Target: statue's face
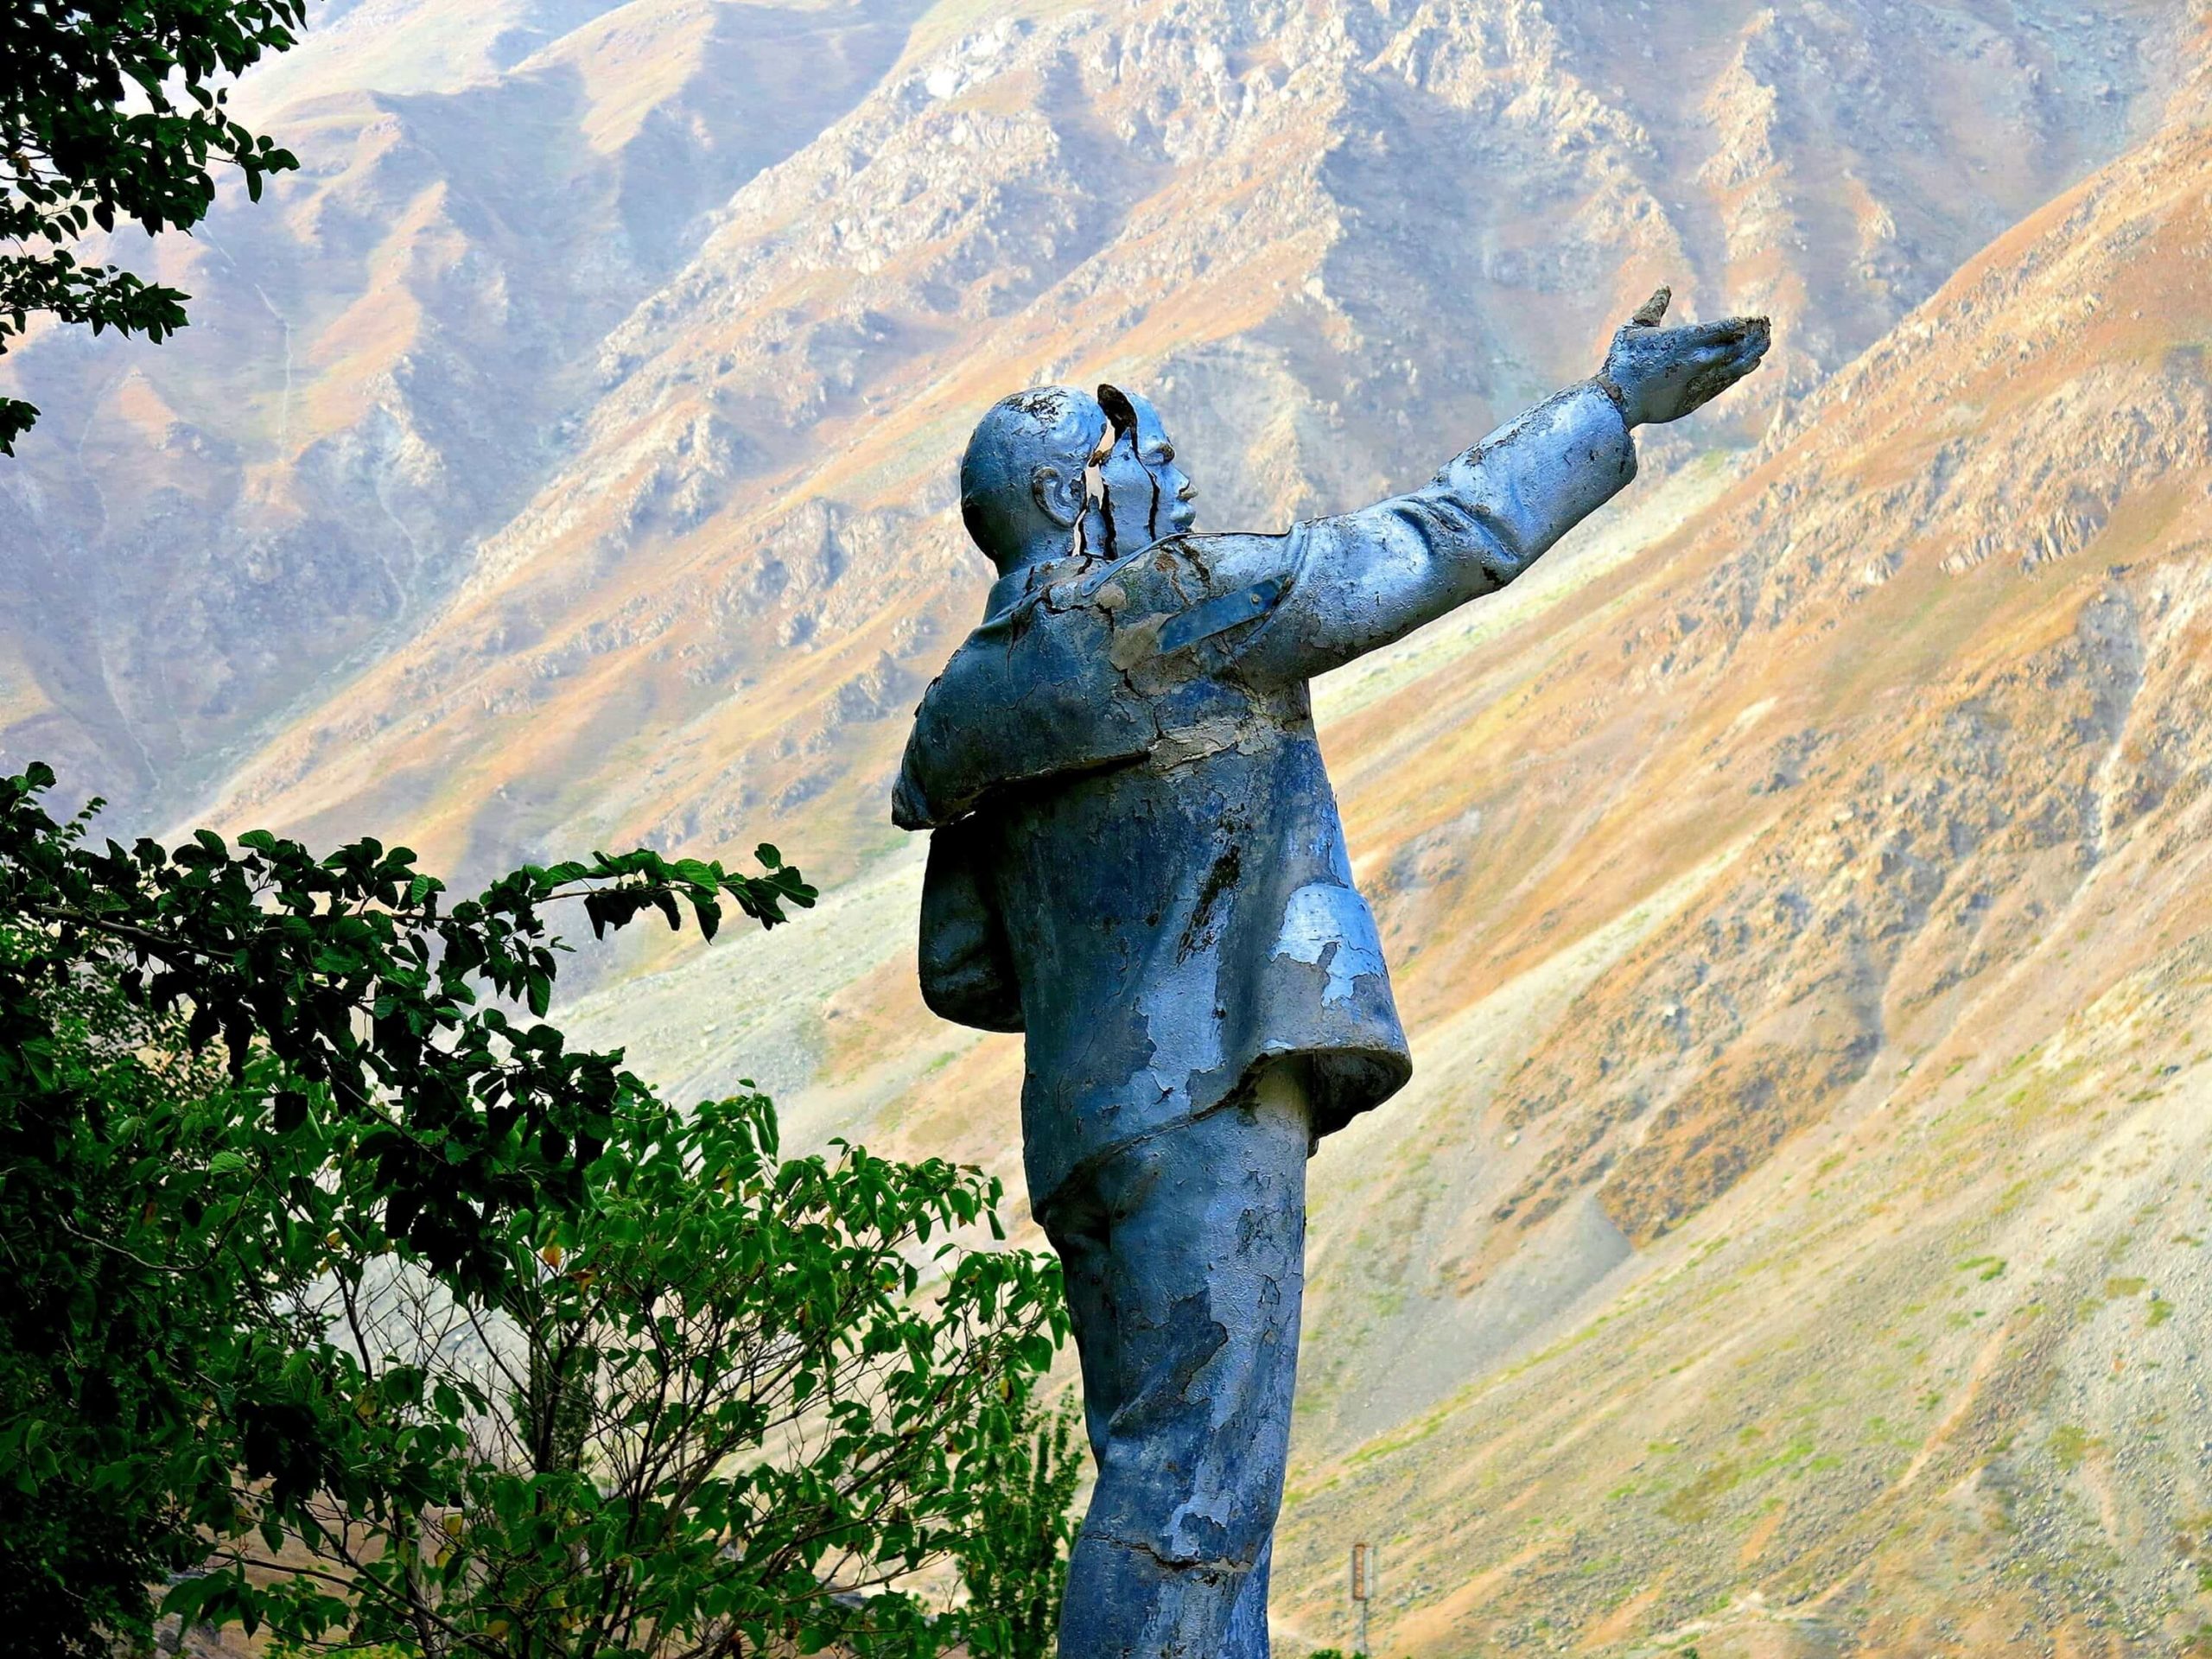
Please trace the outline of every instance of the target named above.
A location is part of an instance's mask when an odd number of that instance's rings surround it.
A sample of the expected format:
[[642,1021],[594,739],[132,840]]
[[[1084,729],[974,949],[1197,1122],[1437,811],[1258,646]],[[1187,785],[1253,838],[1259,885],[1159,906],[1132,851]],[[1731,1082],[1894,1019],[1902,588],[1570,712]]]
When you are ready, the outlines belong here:
[[[1100,467],[1108,510],[1119,526],[1141,526],[1141,545],[1189,531],[1195,519],[1195,486],[1177,464],[1175,449],[1154,405],[1141,397],[1122,393],[1126,410],[1109,410],[1119,416],[1117,440]],[[1130,538],[1125,531],[1121,539],[1126,547]]]

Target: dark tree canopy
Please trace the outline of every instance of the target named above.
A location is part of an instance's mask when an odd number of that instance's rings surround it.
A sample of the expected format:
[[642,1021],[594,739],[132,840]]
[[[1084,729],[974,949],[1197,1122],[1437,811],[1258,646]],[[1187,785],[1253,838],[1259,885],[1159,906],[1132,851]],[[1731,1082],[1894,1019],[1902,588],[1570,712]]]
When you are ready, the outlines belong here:
[[[457,900],[404,849],[364,840],[323,856],[267,833],[124,847],[45,811],[50,769],[0,779],[0,1648],[87,1658],[150,1637],[157,1617],[237,1624],[302,1648],[510,1659],[704,1659],[779,1646],[918,1659],[958,1640],[990,1659],[1035,1659],[1056,1615],[1074,1475],[1066,1419],[1040,1433],[1029,1402],[1066,1329],[1056,1262],[994,1245],[1000,1185],[976,1168],[888,1160],[842,1144],[830,1156],[785,1156],[769,1102],[754,1093],[677,1110],[607,1052],[573,1048],[545,1014],[562,948],[548,917],[570,905],[599,932],[654,914],[713,936],[728,909],[769,927],[817,895],[772,846],[758,849],[759,875],[644,851],[519,870]],[[948,1561],[962,1568],[969,1600],[938,1611],[906,1587],[916,1572]]]
[[[159,340],[185,325],[185,294],[113,266],[80,264],[68,246],[88,232],[135,220],[149,233],[197,225],[215,199],[214,168],[235,164],[257,200],[265,175],[297,167],[294,156],[233,119],[226,105],[231,79],[267,54],[287,50],[303,24],[307,0],[9,0],[0,6],[0,354],[38,313]],[[24,401],[0,397],[0,454],[36,419],[36,409]]]

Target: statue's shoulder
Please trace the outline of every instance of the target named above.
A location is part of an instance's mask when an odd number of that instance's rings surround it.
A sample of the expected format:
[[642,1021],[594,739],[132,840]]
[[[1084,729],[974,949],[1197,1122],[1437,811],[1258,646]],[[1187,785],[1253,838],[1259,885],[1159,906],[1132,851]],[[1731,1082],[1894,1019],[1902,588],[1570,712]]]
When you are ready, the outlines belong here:
[[1086,576],[1063,599],[1063,604],[1084,606],[1098,617],[1115,641],[1119,666],[1130,666],[1135,656],[1173,655],[1267,616],[1289,589],[1294,570],[1296,531],[1272,534],[1236,532],[1173,537]]
[[1163,608],[1199,602],[1287,569],[1293,533],[1227,532],[1173,536],[1120,557],[1085,563],[1084,567],[1047,585],[1037,597],[1046,608],[1058,613],[1090,606],[1114,613],[1136,601]]
[[1174,537],[1121,559],[1068,560],[1006,600],[957,649],[921,699],[894,797],[894,821],[907,829],[951,823],[996,788],[1094,770],[1146,755],[1162,734],[1159,701],[1211,678],[1232,659],[1243,627],[1267,616],[1288,589],[1291,536],[1217,535]]

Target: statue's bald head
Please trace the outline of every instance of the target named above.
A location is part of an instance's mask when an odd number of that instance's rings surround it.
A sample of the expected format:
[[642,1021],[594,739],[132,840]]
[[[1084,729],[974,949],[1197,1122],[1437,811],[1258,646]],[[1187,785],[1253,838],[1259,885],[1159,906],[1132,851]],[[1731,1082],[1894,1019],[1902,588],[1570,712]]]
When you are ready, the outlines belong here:
[[960,467],[963,519],[973,541],[1002,573],[1034,562],[1040,551],[1071,537],[1084,506],[1084,474],[1109,431],[1108,416],[1096,397],[1074,388],[1046,385],[1019,392],[995,404],[975,429]]

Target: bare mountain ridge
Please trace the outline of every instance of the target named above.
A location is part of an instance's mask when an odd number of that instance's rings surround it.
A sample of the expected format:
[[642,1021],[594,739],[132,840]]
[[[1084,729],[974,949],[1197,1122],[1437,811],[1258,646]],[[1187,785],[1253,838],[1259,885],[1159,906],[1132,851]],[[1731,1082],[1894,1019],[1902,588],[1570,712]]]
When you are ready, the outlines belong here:
[[[9,545],[69,550],[59,575],[14,561],[60,627],[11,642],[10,751],[38,741],[120,799],[173,810],[273,720],[285,728],[217,812],[392,829],[474,862],[591,832],[744,841],[769,814],[847,868],[871,848],[895,721],[831,722],[888,655],[910,693],[946,627],[963,624],[976,571],[946,512],[945,462],[979,403],[1043,372],[1131,373],[1176,409],[1216,523],[1276,523],[1416,478],[1509,405],[1581,372],[1609,322],[1663,273],[1694,300],[1772,307],[1791,345],[1773,390],[1811,385],[1918,299],[1981,241],[2122,139],[2159,67],[2172,9],[2003,13],[1665,7],[1622,28],[1612,7],[1490,3],[1405,10],[1228,4],[782,12],[695,0],[611,8],[486,80],[405,67],[405,48],[492,72],[499,41],[582,15],[521,4],[476,13],[397,2],[347,13],[330,47],[276,87],[317,118],[315,179],[285,187],[282,216],[224,213],[204,240],[296,277],[267,305],[217,261],[193,272],[213,326],[162,355],[45,346],[23,371],[65,430],[98,435],[145,499],[96,501],[59,440],[13,483]],[[238,384],[245,363],[281,363],[272,315],[327,286],[337,316],[277,385]],[[793,514],[899,526],[895,557],[855,557],[834,531],[796,564],[771,550]],[[704,222],[690,211],[836,110],[842,85],[859,102]],[[396,80],[433,87],[397,99],[334,91],[365,35]],[[826,89],[778,70],[828,58],[855,78]],[[343,207],[358,238],[381,225],[379,264],[329,229]],[[208,376],[219,327],[241,362],[218,389]],[[1944,45],[1926,55],[1883,51],[1894,29]],[[193,453],[221,437],[230,449],[210,486]],[[653,258],[703,235],[664,282]]]
[[[499,7],[360,6],[270,77],[289,101],[257,111],[301,153],[304,168],[260,207],[226,200],[200,236],[162,242],[152,264],[194,295],[199,322],[166,353],[53,334],[12,359],[16,380],[49,415],[0,490],[0,579],[10,598],[0,628],[0,714],[10,753],[41,753],[141,814],[176,810],[288,706],[320,698],[432,613],[472,567],[475,543],[509,517],[572,442],[575,420],[594,394],[596,345],[691,250],[710,210],[743,178],[810,138],[823,120],[866,88],[904,40],[892,5],[794,12],[671,1],[565,10],[601,12],[493,79],[442,76],[455,22],[488,28]],[[348,78],[353,70],[409,58],[417,72],[391,92]],[[512,39],[533,13],[518,5],[499,38]]]

